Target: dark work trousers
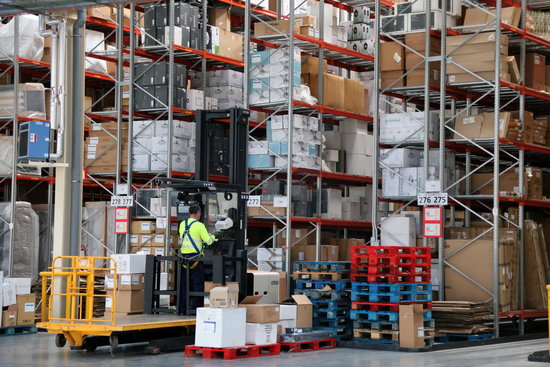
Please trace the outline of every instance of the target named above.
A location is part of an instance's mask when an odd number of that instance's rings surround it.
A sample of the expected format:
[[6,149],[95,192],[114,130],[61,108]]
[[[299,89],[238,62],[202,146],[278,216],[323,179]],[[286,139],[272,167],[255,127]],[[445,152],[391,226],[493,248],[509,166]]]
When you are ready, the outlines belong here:
[[[191,292],[203,292],[204,290],[205,275],[204,270],[204,265],[202,261],[199,261],[195,267],[189,270],[189,276],[190,278],[189,283]],[[179,303],[179,314],[186,314],[186,299],[187,289],[186,284],[187,274],[187,270],[184,266],[181,273],[180,288],[180,293],[181,299]],[[192,308],[203,307],[203,297],[193,296],[189,299],[190,303],[190,307]],[[191,266],[195,261],[190,261]]]

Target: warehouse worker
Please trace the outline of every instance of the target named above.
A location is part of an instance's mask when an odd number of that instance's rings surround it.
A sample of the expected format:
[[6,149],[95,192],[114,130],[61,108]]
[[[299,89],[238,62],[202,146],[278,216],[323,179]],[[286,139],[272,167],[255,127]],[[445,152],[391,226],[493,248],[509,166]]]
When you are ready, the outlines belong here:
[[[180,292],[179,313],[184,315],[185,311],[187,287],[186,283],[187,277],[189,273],[189,284],[191,292],[203,292],[205,279],[204,268],[204,263],[198,259],[203,255],[205,246],[209,246],[216,240],[214,236],[209,234],[204,224],[199,221],[201,216],[201,210],[199,205],[194,204],[189,207],[189,218],[180,223],[179,232],[181,243],[180,253],[187,260],[184,264],[180,281]],[[194,297],[190,299],[190,306],[195,308],[202,306],[195,301],[197,298]]]

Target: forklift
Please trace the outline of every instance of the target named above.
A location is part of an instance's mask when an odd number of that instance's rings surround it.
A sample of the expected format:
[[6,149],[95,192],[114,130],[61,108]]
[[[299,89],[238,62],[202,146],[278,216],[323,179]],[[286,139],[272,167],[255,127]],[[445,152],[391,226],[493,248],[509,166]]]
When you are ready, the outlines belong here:
[[[246,222],[247,184],[248,175],[247,162],[248,122],[250,111],[239,108],[232,108],[227,110],[196,110],[196,144],[195,179],[163,178],[159,179],[161,188],[178,191],[177,218],[178,223],[189,218],[189,207],[194,204],[201,206],[202,216],[200,220],[206,227],[209,233],[215,234],[217,240],[210,246],[205,247],[203,256],[198,256],[190,260],[178,254],[174,256],[147,256],[146,268],[144,312],[150,314],[174,313],[189,316],[195,315],[197,305],[202,305],[206,292],[190,291],[190,262],[200,261],[204,264],[206,280],[216,285],[224,285],[228,282],[237,282],[239,286],[239,300],[245,299],[247,292],[247,278]],[[229,120],[229,179],[227,183],[209,181],[210,149],[214,136],[214,125]],[[175,280],[171,289],[161,289],[161,273],[167,263],[171,263],[175,272]],[[161,304],[161,296],[171,296],[175,302],[175,307],[168,307]],[[183,278],[187,282],[185,295],[180,294],[180,282]],[[184,313],[179,313],[180,302],[185,302]],[[182,272],[187,273],[182,279]]]

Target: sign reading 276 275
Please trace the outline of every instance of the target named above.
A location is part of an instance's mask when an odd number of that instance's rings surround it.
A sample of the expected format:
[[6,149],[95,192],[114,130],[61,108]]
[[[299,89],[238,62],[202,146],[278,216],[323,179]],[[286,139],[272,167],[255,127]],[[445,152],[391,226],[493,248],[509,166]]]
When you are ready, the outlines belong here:
[[448,205],[448,194],[446,193],[419,193],[417,197],[417,199],[418,205],[423,206],[444,206]]

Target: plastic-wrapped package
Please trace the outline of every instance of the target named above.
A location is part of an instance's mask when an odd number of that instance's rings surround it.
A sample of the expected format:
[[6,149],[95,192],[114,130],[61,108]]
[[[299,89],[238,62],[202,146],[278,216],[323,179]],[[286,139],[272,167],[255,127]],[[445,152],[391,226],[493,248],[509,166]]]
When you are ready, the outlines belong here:
[[[313,330],[310,328],[305,329],[292,329],[294,331],[281,334],[280,339],[281,342],[288,342],[293,343],[298,342],[319,340],[326,339],[334,338],[335,336],[333,332],[328,330]],[[287,331],[291,331],[288,328]]]
[[[30,203],[26,202],[16,202],[15,210],[14,231],[15,240],[13,249],[12,277],[31,278],[33,281],[38,279],[39,238],[39,218],[32,208]],[[11,203],[4,202],[0,204],[0,217],[4,220],[0,220],[0,262],[3,270],[9,269],[9,252],[10,236],[9,225],[11,214]]]
[[[39,83],[24,83],[19,85],[19,95],[17,112],[18,116],[43,120],[46,120],[45,95],[45,89],[43,84]],[[0,117],[12,117],[14,110],[14,85],[0,85]]]
[[[105,51],[104,33],[87,29],[85,33],[85,49],[86,53],[100,53]],[[86,57],[85,62],[85,66],[86,70],[92,71],[100,73],[107,73],[107,61],[92,57]]]
[[[35,15],[26,14],[18,16],[19,20],[19,57],[40,61],[43,55],[44,49],[44,39],[39,32],[39,17]],[[0,59],[15,58],[14,51],[15,23],[13,17],[9,22],[4,24],[0,23]]]
[[107,234],[107,208],[109,204],[108,202],[86,202],[82,214],[83,227],[82,234],[81,247],[85,256],[106,256],[107,251],[105,250]]
[[13,137],[9,136],[0,136],[0,176],[6,176],[10,175],[12,170],[13,158]]
[[46,271],[51,265],[51,254],[47,253],[50,251],[50,244],[53,239],[53,231],[48,231],[48,227],[51,226],[50,222],[50,218],[48,214],[48,204],[33,204],[32,208],[38,216],[39,220],[39,250],[38,267],[38,271]]

